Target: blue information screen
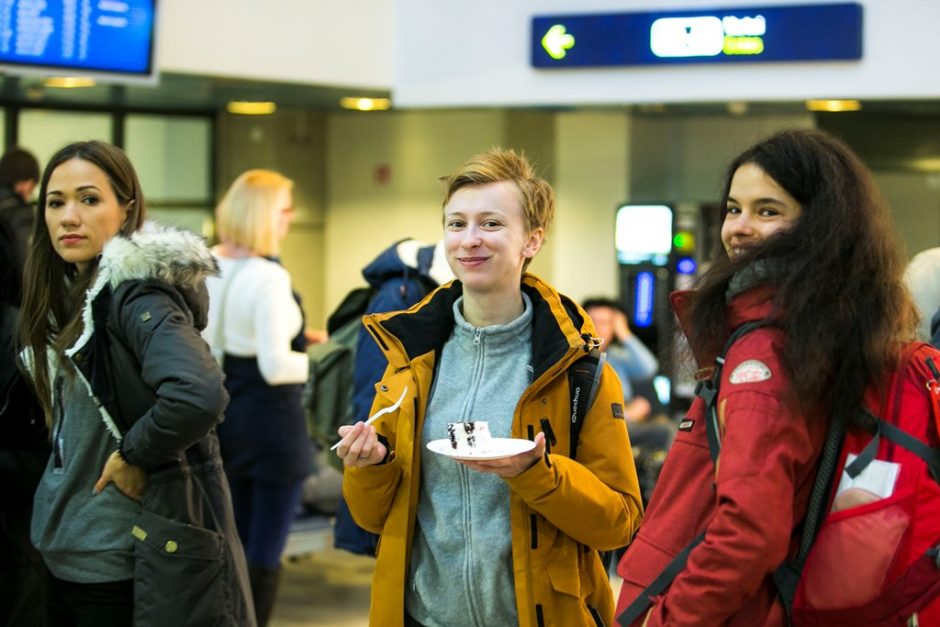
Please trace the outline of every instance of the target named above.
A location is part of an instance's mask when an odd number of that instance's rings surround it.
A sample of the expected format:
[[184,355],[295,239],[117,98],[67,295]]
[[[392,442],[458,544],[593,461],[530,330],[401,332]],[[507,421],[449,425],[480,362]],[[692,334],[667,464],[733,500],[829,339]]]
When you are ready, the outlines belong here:
[[0,64],[28,67],[109,72],[147,77],[153,72],[153,54],[155,10],[155,0],[0,0]]
[[538,68],[592,67],[700,63],[731,63],[777,61],[816,61],[859,60],[862,55],[862,6],[857,3],[755,7],[741,7],[736,9],[537,16],[532,18],[531,64]]
[[652,272],[644,271],[636,274],[636,279],[634,295],[633,322],[635,326],[643,328],[650,327],[653,322],[655,287],[655,278]]

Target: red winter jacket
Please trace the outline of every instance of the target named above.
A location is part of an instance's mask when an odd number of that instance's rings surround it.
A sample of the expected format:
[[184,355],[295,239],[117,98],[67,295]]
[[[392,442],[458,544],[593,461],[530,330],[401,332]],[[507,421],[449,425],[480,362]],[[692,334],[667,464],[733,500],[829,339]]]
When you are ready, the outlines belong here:
[[[617,568],[624,580],[616,612],[618,616],[702,530],[706,539],[690,553],[686,567],[655,601],[645,619],[647,626],[785,625],[785,619],[771,574],[785,559],[795,554],[799,538],[798,526],[804,516],[827,426],[824,416],[806,414],[795,400],[782,363],[783,333],[777,327],[762,327],[742,337],[727,353],[718,400],[722,447],[717,470],[711,459],[707,442],[704,401],[696,398],[680,428],[651,499],[644,523]],[[747,321],[766,319],[772,310],[771,291],[757,288],[737,296],[730,305],[729,332]],[[672,300],[681,321],[686,294],[675,293]],[[712,366],[714,356],[706,361],[697,356],[701,366]]]

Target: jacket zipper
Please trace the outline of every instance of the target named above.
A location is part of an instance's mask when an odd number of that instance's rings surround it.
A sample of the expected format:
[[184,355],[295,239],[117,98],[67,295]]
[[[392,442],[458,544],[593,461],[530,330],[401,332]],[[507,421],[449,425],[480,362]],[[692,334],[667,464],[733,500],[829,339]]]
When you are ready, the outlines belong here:
[[53,410],[56,420],[55,430],[52,438],[53,472],[60,475],[64,470],[63,442],[62,433],[65,416],[62,400],[62,393],[63,381],[60,375],[54,382]]

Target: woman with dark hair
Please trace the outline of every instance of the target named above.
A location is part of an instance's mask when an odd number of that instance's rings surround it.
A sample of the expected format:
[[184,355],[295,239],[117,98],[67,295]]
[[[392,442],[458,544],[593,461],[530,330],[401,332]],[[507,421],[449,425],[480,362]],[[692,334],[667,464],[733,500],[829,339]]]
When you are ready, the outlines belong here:
[[721,448],[719,461],[713,464],[707,443],[704,401],[696,399],[678,434],[651,499],[645,523],[619,565],[624,580],[618,607],[619,616],[683,548],[704,531],[704,540],[689,552],[685,567],[636,622],[646,625],[785,625],[785,617],[771,573],[795,553],[821,449],[831,420],[851,424],[859,416],[865,391],[895,365],[905,341],[912,340],[916,314],[902,282],[903,262],[888,213],[866,168],[844,143],[819,130],[789,130],[775,134],[744,151],[728,168],[722,202],[725,214],[720,239],[724,250],[693,292],[672,297],[683,329],[699,366],[711,366],[734,330],[750,320],[771,323],[741,337],[725,355],[717,402]]
[[[142,230],[146,207],[138,178],[124,152],[109,144],[92,141],[69,144],[54,154],[41,179],[39,203],[26,268],[20,328],[26,365],[52,434],[52,453],[36,491],[31,536],[51,574],[48,602],[49,625],[86,626],[177,623],[235,625],[254,625],[243,554],[234,527],[230,501],[214,430],[228,401],[219,368],[199,334],[207,316],[205,277],[217,268],[204,243],[193,234],[167,229]],[[207,606],[223,587],[226,605]],[[173,563],[156,561],[165,553]]]

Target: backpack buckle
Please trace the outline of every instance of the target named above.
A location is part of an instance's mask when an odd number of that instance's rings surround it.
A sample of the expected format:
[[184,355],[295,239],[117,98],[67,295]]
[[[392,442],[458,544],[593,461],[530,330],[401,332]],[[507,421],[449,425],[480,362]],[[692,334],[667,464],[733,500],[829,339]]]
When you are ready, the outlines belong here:
[[934,560],[935,566],[940,570],[940,544],[927,550],[927,555],[932,556]]

